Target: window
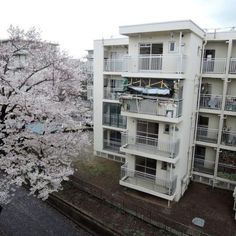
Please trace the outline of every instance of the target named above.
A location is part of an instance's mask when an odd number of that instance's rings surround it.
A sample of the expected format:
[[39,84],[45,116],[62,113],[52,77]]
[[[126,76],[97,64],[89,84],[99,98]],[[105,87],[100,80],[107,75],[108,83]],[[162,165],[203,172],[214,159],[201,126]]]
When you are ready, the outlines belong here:
[[170,130],[170,125],[169,124],[165,124],[164,131],[165,134],[169,134]]
[[177,52],[176,42],[169,42],[169,46],[168,49],[170,53]]
[[158,54],[162,54],[163,52],[163,44],[154,44],[148,43],[146,44],[140,44],[139,49],[140,47],[140,49],[139,53],[143,55],[150,55],[151,53],[151,55],[155,54],[153,55]]
[[139,156],[135,156],[135,170],[138,171],[149,174],[154,175],[156,175],[156,165],[157,161],[153,159],[143,157]]
[[162,162],[162,166],[161,169],[163,170],[167,170],[167,162]]
[[159,126],[159,124],[157,123],[142,121],[138,120],[137,123],[137,135],[143,136],[151,138],[158,138]]

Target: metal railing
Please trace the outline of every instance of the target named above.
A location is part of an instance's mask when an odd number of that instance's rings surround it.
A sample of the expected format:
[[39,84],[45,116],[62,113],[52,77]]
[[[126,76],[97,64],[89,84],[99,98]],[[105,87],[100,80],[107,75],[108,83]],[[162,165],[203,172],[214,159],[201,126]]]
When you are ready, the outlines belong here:
[[173,158],[174,158],[178,155],[179,149],[179,140],[167,141],[162,141],[157,138],[155,138],[144,136],[138,135],[134,136],[130,136],[127,132],[122,132],[122,138],[121,136],[122,143],[122,147],[128,149],[133,150],[137,150],[146,153],[162,155],[166,157]]
[[196,155],[195,153],[194,160],[194,171],[203,173],[208,174],[214,174],[215,162],[211,161],[205,160],[205,156],[200,155]]
[[222,132],[222,135],[221,144],[229,146],[236,146],[236,131],[232,131],[224,129]]
[[119,100],[119,97],[123,91],[123,88],[113,88],[105,87],[104,90],[104,99],[115,100]]
[[213,143],[217,143],[218,133],[218,129],[212,129],[202,126],[198,126],[197,129],[197,138],[196,136],[197,141],[208,142]]
[[121,167],[121,181],[127,182],[147,189],[171,196],[175,193],[177,180],[177,176],[174,176],[171,180],[158,178],[156,175],[152,175],[144,172],[134,170],[127,168],[127,163],[122,166]]
[[157,116],[162,116],[170,118],[177,118],[181,116],[182,114],[182,105],[183,101],[181,100],[167,99],[162,98],[152,99],[143,99],[141,100],[133,98],[134,99],[122,99],[122,103],[123,103],[122,107],[122,111],[127,112],[145,114]]
[[104,59],[104,71],[107,72],[122,72],[127,71],[127,63],[125,63],[126,61],[126,57],[122,57],[124,58],[116,59]]
[[167,54],[159,54],[157,55],[140,55],[136,57],[128,57],[126,61],[128,70],[130,72],[151,72],[170,73],[184,73],[185,69],[185,64],[186,56],[181,54],[175,54],[171,55]]
[[233,73],[232,74],[236,73],[236,58],[231,58],[230,61],[229,69],[229,73]]
[[225,110],[228,111],[236,112],[236,96],[227,95],[226,97],[225,106]]
[[210,73],[219,74],[224,74],[226,70],[226,58],[219,58],[209,59],[205,58],[204,60],[203,58],[203,73],[212,74]]
[[185,66],[186,56],[181,54],[175,54],[171,55],[167,54],[160,54],[156,55],[140,55],[135,57],[129,56],[124,56],[123,58],[117,59],[104,59],[104,71],[111,72],[147,72],[170,73],[184,73],[185,69]]
[[114,127],[121,128],[125,129],[126,127],[127,121],[127,117],[123,116],[122,116],[119,114],[103,114],[103,125],[110,126]]
[[89,73],[93,73],[93,60],[88,60],[87,62],[86,60],[85,67],[87,72]]
[[213,109],[217,109],[217,110],[221,109],[222,103],[222,97],[221,95],[205,94],[204,95],[200,95],[200,108]]
[[236,163],[232,161],[232,164],[228,163],[221,162],[221,159],[220,162],[218,164],[218,169],[217,176],[222,178],[227,179],[232,181],[236,181]]
[[113,140],[105,139],[103,141],[103,149],[106,150],[115,152],[120,153],[121,141],[122,140],[116,139],[111,139]]

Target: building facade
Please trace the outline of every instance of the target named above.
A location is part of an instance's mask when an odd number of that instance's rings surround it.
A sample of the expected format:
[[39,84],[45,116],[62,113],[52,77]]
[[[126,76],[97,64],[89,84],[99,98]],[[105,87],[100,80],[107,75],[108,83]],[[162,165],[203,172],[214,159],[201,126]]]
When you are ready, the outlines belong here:
[[206,32],[191,21],[177,21],[142,25],[124,26],[120,27],[120,34],[127,37],[116,39],[98,40],[94,41],[94,139],[94,149],[95,155],[122,162],[120,184],[127,187],[150,194],[171,201],[178,201],[187,189],[189,182],[193,180],[218,187],[234,190],[236,183],[236,37],[236,31],[218,32]]

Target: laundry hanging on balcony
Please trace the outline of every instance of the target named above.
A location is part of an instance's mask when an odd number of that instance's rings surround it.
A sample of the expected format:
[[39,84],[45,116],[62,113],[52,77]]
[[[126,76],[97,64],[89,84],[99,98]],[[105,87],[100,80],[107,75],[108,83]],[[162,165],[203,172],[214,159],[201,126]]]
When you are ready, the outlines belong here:
[[127,89],[132,93],[148,95],[170,95],[170,89],[168,88],[147,87],[135,86],[128,86]]

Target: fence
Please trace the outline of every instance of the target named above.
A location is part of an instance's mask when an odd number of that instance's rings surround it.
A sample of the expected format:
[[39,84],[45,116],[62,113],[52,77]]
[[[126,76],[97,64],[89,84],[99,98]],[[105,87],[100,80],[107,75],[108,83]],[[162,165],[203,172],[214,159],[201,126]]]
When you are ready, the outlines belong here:
[[110,204],[115,207],[140,219],[159,228],[163,229],[175,235],[182,236],[188,236],[186,235],[195,236],[210,236],[210,235],[194,228],[192,228],[181,223],[170,219],[162,215],[156,210],[154,208],[150,209],[143,207],[136,203],[132,200],[125,199],[119,196],[112,195],[112,193],[104,190],[94,185],[89,183],[82,180],[77,176],[72,176],[71,179],[74,185],[80,189],[105,202]]

